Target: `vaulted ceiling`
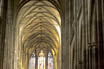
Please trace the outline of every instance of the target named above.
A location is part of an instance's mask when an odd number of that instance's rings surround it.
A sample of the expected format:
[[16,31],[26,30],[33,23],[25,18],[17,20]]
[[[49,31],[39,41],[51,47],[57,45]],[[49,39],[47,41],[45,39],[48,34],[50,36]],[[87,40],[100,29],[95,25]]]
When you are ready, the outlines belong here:
[[59,48],[61,43],[60,44],[61,40],[60,42],[61,38],[61,29],[60,31],[61,25],[61,20],[60,15],[57,9],[53,4],[46,0],[31,0],[22,7],[19,12],[18,15],[17,24],[18,22],[19,31],[20,33],[19,34],[22,41],[23,49],[31,53],[35,50],[36,50],[40,51],[41,49],[45,50],[49,50],[55,54],[56,54]]

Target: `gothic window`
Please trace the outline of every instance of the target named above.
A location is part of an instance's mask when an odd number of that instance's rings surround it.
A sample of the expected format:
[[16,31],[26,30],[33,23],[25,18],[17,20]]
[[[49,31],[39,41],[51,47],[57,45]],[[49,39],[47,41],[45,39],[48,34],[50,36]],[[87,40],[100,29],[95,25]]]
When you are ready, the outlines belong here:
[[29,69],[35,69],[35,53],[33,53],[31,59],[30,57],[29,65]]
[[51,53],[49,51],[48,56],[48,69],[53,69],[53,58]]
[[39,52],[38,63],[38,69],[45,69],[45,56],[43,51],[41,50],[40,54]]

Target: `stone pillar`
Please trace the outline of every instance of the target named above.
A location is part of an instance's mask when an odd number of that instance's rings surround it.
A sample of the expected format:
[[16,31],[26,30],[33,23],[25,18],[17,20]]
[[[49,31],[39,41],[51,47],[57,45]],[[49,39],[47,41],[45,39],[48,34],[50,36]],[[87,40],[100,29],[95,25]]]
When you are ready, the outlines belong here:
[[4,54],[5,42],[5,34],[6,24],[6,20],[7,16],[6,18],[7,10],[7,0],[0,0],[0,69],[3,69],[3,65],[4,61],[3,63],[4,58]]
[[13,24],[13,0],[3,0],[5,1],[5,5],[7,5],[7,10],[6,8],[7,14],[4,14],[7,16],[6,21],[6,28],[5,33],[6,31],[5,36],[5,43],[4,56],[4,60],[3,69],[15,69],[13,68],[14,66],[14,61],[13,63],[14,59],[14,54],[13,56],[14,52],[14,46],[13,37],[14,33],[13,29],[14,31]]
[[[97,20],[97,48],[98,54],[97,55],[98,61],[97,59],[98,63],[97,61],[98,65],[97,64],[98,68],[99,69],[104,69],[104,53],[103,55],[104,51],[104,49],[103,42],[104,44],[103,37],[104,37],[103,32],[103,24],[104,22],[102,17],[103,15],[103,11],[102,13],[103,6],[102,6],[104,3],[104,1],[100,0],[96,0],[96,6],[97,10],[96,8],[97,16],[96,15]],[[102,2],[103,2],[103,3],[102,4]]]
[[45,64],[45,69],[48,69],[48,50],[46,53],[45,59],[46,57]]
[[[30,57],[29,59],[29,54],[28,52],[26,57],[27,57],[26,61],[27,59],[27,67],[26,65],[27,69],[29,69],[29,61]],[[25,68],[25,67],[24,66],[24,68]]]
[[36,61],[34,62],[36,62],[35,65],[35,69],[38,69],[38,55],[36,51],[34,52],[36,53],[35,56]]
[[88,53],[89,51],[88,57],[89,55],[89,69],[96,69],[96,53],[95,55],[96,51],[96,43],[97,45],[96,41],[97,43],[96,38],[96,19],[97,21],[96,16],[96,8],[95,1],[90,1],[90,23],[89,21],[90,27],[90,42],[88,44],[88,51],[89,49]]
[[[69,69],[69,45],[70,47],[69,41],[70,37],[69,39],[69,30],[70,32],[69,27],[70,23],[69,22],[69,1],[71,0],[65,0],[63,3],[66,5],[63,5],[64,9],[65,10],[63,15],[62,16],[62,22],[61,23],[62,27],[61,25],[62,29],[62,33],[61,31],[62,35],[62,40],[61,38],[62,42],[62,47],[61,45],[62,49],[61,52],[62,50],[62,62],[61,66],[62,64],[62,69]],[[56,58],[58,57],[53,58],[55,59],[55,61],[59,60]]]

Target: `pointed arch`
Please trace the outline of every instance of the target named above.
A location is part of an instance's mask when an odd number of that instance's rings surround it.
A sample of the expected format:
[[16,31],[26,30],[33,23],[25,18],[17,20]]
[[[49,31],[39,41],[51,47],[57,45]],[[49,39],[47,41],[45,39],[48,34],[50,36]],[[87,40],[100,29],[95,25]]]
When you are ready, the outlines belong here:
[[53,57],[50,51],[48,54],[48,69],[54,69],[54,64]]
[[29,69],[35,69],[35,65],[36,61],[35,56],[35,52],[33,52],[30,59],[29,60]]
[[[28,60],[31,55],[33,52],[33,50],[38,50],[37,53],[38,51],[38,56],[39,56],[39,51],[42,50],[47,50],[47,49],[51,51],[52,52],[51,55],[52,53],[54,57],[53,61],[55,58],[55,62],[57,62],[57,59],[60,51],[61,51],[61,34],[60,36],[61,32],[61,19],[60,14],[56,7],[56,6],[53,5],[50,1],[46,0],[39,0],[41,1],[35,0],[30,0],[21,7],[17,16],[16,31],[16,46],[15,50],[17,50],[17,54],[19,51],[19,54],[24,54],[26,55],[21,58],[23,59],[19,58],[22,63],[26,60],[26,64],[24,65],[22,64],[21,66],[29,65],[27,64],[29,60]],[[42,58],[44,57],[38,57],[38,68],[39,69],[39,63],[41,59]],[[57,69],[57,63],[56,63],[54,67],[56,69]],[[15,61],[19,62],[16,60],[15,60]],[[20,55],[15,55],[18,56]],[[18,63],[17,64],[18,66]]]
[[41,50],[38,57],[38,69],[45,69],[45,58],[46,60],[45,55],[43,51],[44,50]]

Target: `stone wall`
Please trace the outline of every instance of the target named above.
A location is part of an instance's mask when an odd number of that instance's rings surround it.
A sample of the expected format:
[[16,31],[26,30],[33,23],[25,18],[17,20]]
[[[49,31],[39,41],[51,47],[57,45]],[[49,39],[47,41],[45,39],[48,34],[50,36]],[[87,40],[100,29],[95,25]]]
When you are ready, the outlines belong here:
[[[61,68],[59,67],[61,69],[104,69],[104,56],[103,51],[104,53],[104,46],[103,48],[104,39],[103,34],[104,36],[104,1],[102,0],[61,0],[59,2],[61,6],[62,11],[63,10],[61,14],[62,20],[62,25],[61,29],[62,33],[62,42],[61,59],[62,63],[59,64],[61,64]],[[15,32],[16,24],[15,26],[16,15],[18,10],[17,8],[21,0],[2,0],[1,13],[2,14],[0,17],[0,69],[14,69],[15,63],[14,65],[14,60],[17,60],[14,58],[15,48]]]

